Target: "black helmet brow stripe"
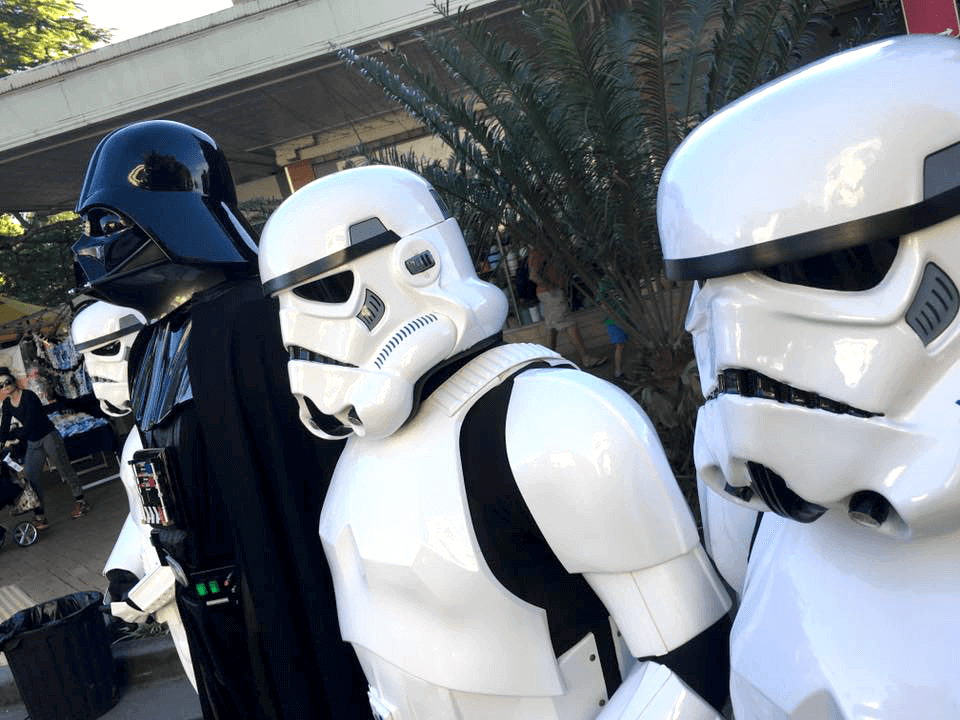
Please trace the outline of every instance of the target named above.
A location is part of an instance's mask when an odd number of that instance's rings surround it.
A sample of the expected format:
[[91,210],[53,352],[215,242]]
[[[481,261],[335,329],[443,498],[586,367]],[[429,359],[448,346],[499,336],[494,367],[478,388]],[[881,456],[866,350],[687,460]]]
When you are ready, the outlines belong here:
[[[132,316],[126,316],[121,322],[121,326],[118,330],[75,345],[75,350],[79,352],[95,346],[108,343],[112,341],[136,332],[143,328],[144,324]],[[133,322],[129,322],[128,318],[133,320]]]
[[313,277],[320,275],[358,258],[391,244],[398,242],[400,238],[395,232],[389,230],[312,262],[263,283],[263,289],[265,296],[270,296],[301,283]]
[[664,260],[667,277],[674,280],[693,280],[732,275],[833,252],[887,238],[893,238],[924,229],[960,214],[960,187],[955,187],[915,204],[871,216],[754,245],[718,253],[688,258]]

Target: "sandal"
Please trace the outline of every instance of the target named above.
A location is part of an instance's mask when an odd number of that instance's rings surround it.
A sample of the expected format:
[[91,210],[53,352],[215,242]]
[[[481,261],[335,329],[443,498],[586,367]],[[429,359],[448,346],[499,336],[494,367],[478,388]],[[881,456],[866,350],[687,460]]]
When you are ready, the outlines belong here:
[[585,359],[583,366],[586,369],[590,369],[598,367],[606,363],[609,358],[603,357],[593,357]]
[[90,511],[90,507],[86,500],[79,499],[75,501],[71,517],[73,520],[84,516]]

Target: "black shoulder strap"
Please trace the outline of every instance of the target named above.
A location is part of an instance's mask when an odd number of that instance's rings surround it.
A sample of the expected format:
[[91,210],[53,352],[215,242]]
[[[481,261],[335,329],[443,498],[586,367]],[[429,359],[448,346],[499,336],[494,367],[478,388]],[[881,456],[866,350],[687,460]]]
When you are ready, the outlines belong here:
[[558,658],[590,632],[594,633],[608,694],[612,695],[621,681],[609,619],[609,613],[582,575],[568,573],[551,550],[524,501],[511,470],[506,451],[505,422],[514,380],[519,373],[537,367],[550,367],[545,363],[536,363],[522,369],[482,396],[467,413],[460,434],[461,458],[469,510],[482,555],[496,578],[514,595],[546,611],[554,652]]

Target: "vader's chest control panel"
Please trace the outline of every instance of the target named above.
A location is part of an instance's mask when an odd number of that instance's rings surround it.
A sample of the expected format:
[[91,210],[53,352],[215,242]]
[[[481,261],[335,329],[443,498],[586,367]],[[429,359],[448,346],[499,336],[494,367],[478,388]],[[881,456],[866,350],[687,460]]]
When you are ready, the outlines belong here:
[[143,522],[157,528],[182,527],[179,523],[176,488],[172,473],[172,468],[165,448],[150,448],[137,451],[130,462],[135,474]]

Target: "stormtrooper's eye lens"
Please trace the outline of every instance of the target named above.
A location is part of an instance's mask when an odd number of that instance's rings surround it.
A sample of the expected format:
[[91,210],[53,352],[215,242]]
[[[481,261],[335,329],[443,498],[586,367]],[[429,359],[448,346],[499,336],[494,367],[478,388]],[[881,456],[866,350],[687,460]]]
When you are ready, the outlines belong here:
[[354,280],[352,271],[346,271],[299,286],[293,289],[294,294],[309,301],[338,304],[344,303],[349,299],[353,288]]
[[111,356],[116,354],[120,349],[120,342],[116,341],[99,348],[92,350],[92,354],[100,356]]
[[899,244],[899,238],[892,238],[861,245],[792,262],[788,262],[765,268],[761,272],[777,281],[821,289],[844,291],[863,291],[875,287],[886,275],[893,263]]

